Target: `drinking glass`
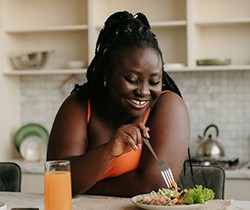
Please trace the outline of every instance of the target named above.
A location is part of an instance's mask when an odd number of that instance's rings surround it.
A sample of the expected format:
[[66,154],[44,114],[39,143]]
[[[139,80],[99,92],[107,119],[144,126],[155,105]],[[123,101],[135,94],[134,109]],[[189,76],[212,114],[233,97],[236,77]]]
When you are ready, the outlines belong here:
[[71,183],[70,162],[66,160],[55,160],[53,161],[47,161],[45,164],[44,185],[44,209],[47,210],[72,210],[72,200]]

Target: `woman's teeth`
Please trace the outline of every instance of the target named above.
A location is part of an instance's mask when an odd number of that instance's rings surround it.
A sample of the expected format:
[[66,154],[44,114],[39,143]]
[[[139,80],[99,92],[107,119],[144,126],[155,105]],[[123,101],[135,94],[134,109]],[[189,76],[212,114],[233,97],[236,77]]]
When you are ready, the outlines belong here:
[[148,101],[142,100],[144,101],[142,101],[131,99],[128,100],[138,107],[141,108],[145,106],[146,106]]

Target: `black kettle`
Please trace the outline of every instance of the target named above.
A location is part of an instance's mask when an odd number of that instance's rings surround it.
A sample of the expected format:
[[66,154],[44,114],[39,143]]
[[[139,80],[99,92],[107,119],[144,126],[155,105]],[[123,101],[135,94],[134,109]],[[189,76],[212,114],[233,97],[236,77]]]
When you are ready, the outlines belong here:
[[219,130],[217,126],[213,124],[209,124],[211,125],[207,126],[202,137],[200,136],[197,137],[199,138],[198,141],[199,143],[196,154],[198,158],[199,157],[215,158],[219,158],[225,156],[224,150],[220,143],[213,137],[211,133],[209,134],[207,134],[209,129],[212,128],[214,128],[216,132],[216,138],[217,138],[219,134]]

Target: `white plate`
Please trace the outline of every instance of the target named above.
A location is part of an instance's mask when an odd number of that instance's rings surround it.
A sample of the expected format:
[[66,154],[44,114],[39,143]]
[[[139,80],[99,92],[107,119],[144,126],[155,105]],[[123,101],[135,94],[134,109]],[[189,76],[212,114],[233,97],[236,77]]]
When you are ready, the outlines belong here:
[[149,210],[192,210],[199,209],[205,204],[201,204],[185,205],[168,206],[164,206],[152,205],[144,204],[137,202],[138,198],[142,197],[140,196],[146,196],[150,194],[143,194],[145,195],[140,195],[132,197],[131,200],[135,205],[141,208]]
[[41,137],[35,136],[29,136],[23,140],[20,146],[20,153],[25,160],[30,161],[35,161],[44,160],[45,158],[46,148],[47,146]]
[[0,210],[7,210],[7,205],[5,203],[1,202],[0,203]]
[[14,143],[15,147],[20,154],[20,146],[22,142],[25,139],[30,136],[37,136],[41,138],[45,143],[46,145],[48,144],[49,134],[45,127],[42,126],[42,125],[34,123],[28,123],[20,128],[16,133],[14,139]]

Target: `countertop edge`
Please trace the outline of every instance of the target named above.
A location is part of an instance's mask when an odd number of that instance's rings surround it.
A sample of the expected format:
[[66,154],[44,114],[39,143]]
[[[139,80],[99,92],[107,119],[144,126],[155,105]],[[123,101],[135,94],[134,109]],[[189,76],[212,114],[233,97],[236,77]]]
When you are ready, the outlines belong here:
[[[16,159],[12,160],[9,160],[16,163],[21,167],[22,173],[27,174],[33,174],[35,175],[44,174],[44,165],[45,161],[33,161],[35,162],[30,161],[30,162],[20,159]],[[248,167],[249,164],[247,164],[247,165],[241,168],[232,170],[225,170],[226,179],[249,179],[250,181],[250,170]]]

